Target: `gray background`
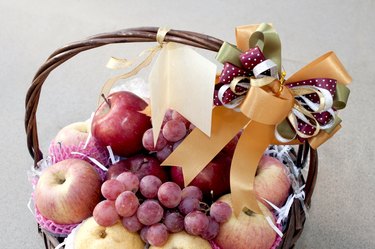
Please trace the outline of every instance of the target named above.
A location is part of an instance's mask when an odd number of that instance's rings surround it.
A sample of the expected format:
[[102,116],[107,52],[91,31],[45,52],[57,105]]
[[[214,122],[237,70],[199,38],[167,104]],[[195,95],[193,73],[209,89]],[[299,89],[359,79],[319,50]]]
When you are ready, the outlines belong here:
[[[374,210],[375,202],[373,181],[375,170],[373,149],[374,97],[375,89],[373,80],[374,56],[374,22],[375,1],[367,0],[357,1],[353,0],[275,1],[262,0],[252,1],[90,1],[67,0],[63,1],[10,1],[0,0],[0,74],[1,78],[0,139],[1,156],[0,193],[0,248],[42,248],[42,241],[37,234],[35,222],[27,207],[31,189],[26,173],[33,163],[27,152],[23,123],[25,94],[35,72],[51,52],[65,44],[95,34],[129,27],[144,26],[166,26],[177,29],[184,29],[205,33],[234,43],[234,26],[264,22],[272,22],[280,35],[282,42],[284,66],[289,76],[300,67],[329,50],[335,51],[354,78],[349,106],[339,114],[343,120],[343,129],[320,148],[320,167],[310,215],[297,248],[375,248]],[[118,45],[101,48],[80,55],[66,63],[51,74],[43,88],[38,117],[41,146],[45,150],[49,141],[60,128],[75,121],[86,119],[95,108],[96,98],[102,83],[117,72],[111,72],[103,66],[111,55],[130,58],[149,45]],[[203,53],[212,58],[213,54]]]

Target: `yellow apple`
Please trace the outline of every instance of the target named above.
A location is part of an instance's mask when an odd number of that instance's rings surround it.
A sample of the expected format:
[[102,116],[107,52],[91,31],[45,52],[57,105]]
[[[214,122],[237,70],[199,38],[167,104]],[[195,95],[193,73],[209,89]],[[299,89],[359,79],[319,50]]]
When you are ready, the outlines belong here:
[[118,222],[114,225],[109,227],[105,227],[98,225],[95,221],[93,217],[91,217],[84,222],[79,228],[75,236],[74,243],[74,248],[77,249],[125,249],[129,248],[134,249],[144,249],[145,244],[137,233],[133,233],[126,230],[120,222]]
[[183,231],[179,232],[170,234],[167,243],[165,244],[161,247],[152,246],[148,249],[210,249],[212,248],[210,244],[207,240],[200,238],[202,237],[190,235]]

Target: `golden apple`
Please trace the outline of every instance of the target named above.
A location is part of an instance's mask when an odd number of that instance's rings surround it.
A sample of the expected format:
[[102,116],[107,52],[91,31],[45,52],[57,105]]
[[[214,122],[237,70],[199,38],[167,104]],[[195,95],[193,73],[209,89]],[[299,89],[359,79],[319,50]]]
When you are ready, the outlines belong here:
[[212,248],[209,242],[206,240],[198,236],[194,236],[187,233],[183,231],[179,232],[170,234],[167,243],[165,244],[161,247],[152,246],[148,249],[210,249]]
[[109,227],[105,227],[98,225],[92,216],[80,226],[75,236],[74,245],[74,249],[131,249],[144,249],[145,244],[137,233],[133,233],[126,230],[120,222],[118,222],[114,225]]

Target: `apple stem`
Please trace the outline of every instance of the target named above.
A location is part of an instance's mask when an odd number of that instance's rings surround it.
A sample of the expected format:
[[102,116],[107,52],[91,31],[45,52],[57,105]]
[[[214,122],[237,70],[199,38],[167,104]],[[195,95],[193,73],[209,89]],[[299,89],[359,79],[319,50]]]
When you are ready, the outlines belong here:
[[255,213],[254,212],[247,208],[244,208],[243,211],[246,215],[251,216]]
[[104,94],[101,94],[102,97],[108,106],[110,109],[111,107],[110,101],[106,98]]

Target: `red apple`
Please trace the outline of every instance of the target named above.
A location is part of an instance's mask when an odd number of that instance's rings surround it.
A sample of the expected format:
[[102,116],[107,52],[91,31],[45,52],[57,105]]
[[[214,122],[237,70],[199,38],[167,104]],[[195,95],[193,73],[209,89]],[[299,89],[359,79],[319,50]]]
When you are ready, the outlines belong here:
[[[228,221],[220,225],[219,233],[214,241],[222,249],[270,249],[276,238],[276,232],[271,227],[265,218],[265,216],[269,216],[274,223],[273,215],[262,203],[258,203],[263,213],[264,214],[257,214],[250,211],[246,212],[241,212],[237,218],[233,213]],[[231,206],[231,195],[229,194],[218,199],[225,202]]]
[[[88,157],[94,158],[102,164],[107,166],[109,162],[109,155],[107,149],[98,142],[95,138],[91,137],[86,145],[86,143],[89,136],[90,130],[90,124],[89,120],[82,122],[76,122],[68,125],[64,127],[58,132],[56,136],[52,141],[49,148],[49,153],[55,163],[69,158],[73,158],[82,159],[90,163],[95,166],[95,165]],[[98,171],[103,175],[104,172],[98,167]],[[71,152],[76,152],[81,154],[75,154]]]
[[[212,160],[193,180],[188,186],[195,186],[201,189],[203,193],[204,197],[210,200],[212,199],[211,190],[214,198],[215,199],[225,194],[230,192],[230,171],[231,157],[221,153]],[[171,175],[172,181],[176,182],[182,189],[184,185],[183,173],[181,167],[171,167]]]
[[142,142],[143,133],[151,127],[150,117],[141,112],[147,107],[147,103],[142,99],[133,93],[125,91],[113,93],[101,104],[95,113],[92,123],[92,135],[104,145],[110,145],[114,153],[120,156],[128,157],[137,153],[143,149]]
[[268,156],[263,156],[259,163],[254,183],[254,187],[259,201],[260,201],[271,210],[272,210],[271,206],[262,199],[264,198],[279,207],[283,206],[290,193],[291,182],[287,174],[288,170],[285,165],[275,158]]
[[85,121],[86,122],[76,122],[68,125],[64,127],[59,131],[54,139],[53,138],[52,144],[62,143],[61,144],[61,145],[68,146],[79,146],[85,143],[88,137],[90,130],[90,126],[89,122]]
[[123,172],[128,171],[133,173],[138,176],[140,181],[144,176],[148,175],[152,175],[156,176],[163,182],[167,181],[166,167],[160,167],[160,163],[155,157],[140,154],[129,158],[124,159],[113,165],[109,169],[107,173],[107,179],[115,178]]
[[40,213],[46,218],[60,224],[71,224],[78,223],[92,215],[92,211],[100,200],[101,196],[100,189],[101,185],[101,181],[100,177],[94,168],[88,163],[79,159],[66,159],[47,168],[42,174],[38,181],[35,191],[35,204]]

